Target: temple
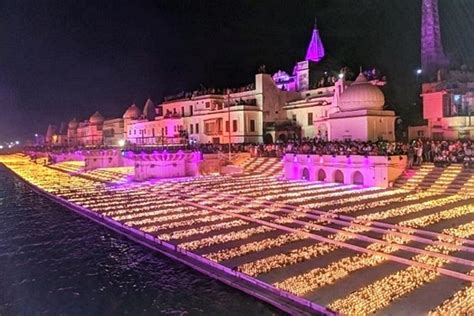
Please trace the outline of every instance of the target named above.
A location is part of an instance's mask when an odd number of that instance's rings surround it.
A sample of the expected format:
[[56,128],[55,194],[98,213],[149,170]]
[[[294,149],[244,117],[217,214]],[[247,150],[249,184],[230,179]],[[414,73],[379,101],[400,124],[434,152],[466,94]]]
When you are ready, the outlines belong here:
[[423,73],[426,78],[432,78],[440,68],[441,69],[448,67],[448,60],[445,55],[442,45],[438,9],[438,0],[422,0],[421,41],[421,61]]
[[152,100],[148,99],[142,109],[133,104],[127,108],[122,117],[118,118],[106,119],[97,111],[88,120],[79,122],[74,119],[61,132],[53,126],[48,130],[46,140],[49,145],[58,146],[117,146],[121,145],[160,146],[201,143],[265,143],[280,142],[307,137],[317,137],[327,140],[348,140],[375,141],[381,139],[392,141],[395,137],[394,130],[395,113],[384,109],[385,101],[381,88],[385,83],[375,71],[361,71],[354,82],[346,69],[335,72],[320,66],[326,55],[318,28],[315,24],[304,60],[296,63],[291,76],[281,69],[271,76],[262,69],[251,83],[239,88],[225,89],[203,89],[190,92],[183,92],[167,97],[159,104],[155,105]]
[[319,34],[319,29],[318,31],[316,20],[315,23],[310,43],[307,50],[305,60],[316,62],[318,62],[324,58],[325,54],[325,53],[322,41]]
[[474,133],[474,79],[474,72],[464,65],[457,69],[449,69],[449,63],[444,53],[442,44],[437,0],[423,0],[422,7],[422,25],[421,52],[422,70],[425,81],[422,85],[421,92],[423,111],[423,117],[426,121],[425,125],[408,127],[408,133],[409,139],[428,138],[436,140],[474,139]]

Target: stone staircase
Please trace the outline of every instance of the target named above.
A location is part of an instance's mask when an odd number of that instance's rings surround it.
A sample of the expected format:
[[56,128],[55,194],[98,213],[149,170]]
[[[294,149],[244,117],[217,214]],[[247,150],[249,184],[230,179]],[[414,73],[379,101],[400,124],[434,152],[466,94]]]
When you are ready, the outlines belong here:
[[267,176],[283,176],[283,163],[281,158],[265,157],[259,157],[255,158],[250,158],[238,164],[244,168],[246,173],[250,173],[262,175]]
[[458,193],[474,195],[474,170],[468,170],[463,168],[462,165],[451,165],[445,168],[436,167],[432,164],[424,164],[408,171],[395,181],[394,187],[410,190],[421,190],[436,193],[456,194]]

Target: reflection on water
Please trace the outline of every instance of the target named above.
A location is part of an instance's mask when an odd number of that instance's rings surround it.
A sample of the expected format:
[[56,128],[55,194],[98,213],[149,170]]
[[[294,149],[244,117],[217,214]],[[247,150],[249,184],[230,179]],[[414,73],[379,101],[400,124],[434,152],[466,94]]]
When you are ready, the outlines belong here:
[[265,315],[280,314],[275,309],[233,289],[200,274],[183,265],[133,242],[87,219],[83,218],[69,210],[33,192],[0,166],[0,315],[36,315],[40,314],[55,315],[151,315],[167,314],[172,315]]

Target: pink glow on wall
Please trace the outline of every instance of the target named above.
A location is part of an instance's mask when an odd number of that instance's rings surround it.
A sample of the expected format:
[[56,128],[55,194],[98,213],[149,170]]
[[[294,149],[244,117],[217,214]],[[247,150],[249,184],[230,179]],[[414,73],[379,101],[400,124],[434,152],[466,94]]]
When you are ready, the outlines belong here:
[[293,169],[292,179],[296,179],[295,180],[299,178],[298,175],[298,167],[299,166],[295,165],[294,164]]

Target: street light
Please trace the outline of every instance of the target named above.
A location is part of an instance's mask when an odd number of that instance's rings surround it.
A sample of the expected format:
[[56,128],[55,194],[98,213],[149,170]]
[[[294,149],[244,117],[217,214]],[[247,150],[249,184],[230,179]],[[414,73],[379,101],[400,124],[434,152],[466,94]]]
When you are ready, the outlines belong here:
[[423,72],[421,68],[419,68],[415,71],[416,75],[416,80],[418,84],[420,80],[419,81],[420,76],[422,73]]
[[125,145],[125,140],[121,139],[118,141],[119,148],[120,147],[124,147]]

